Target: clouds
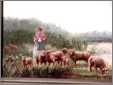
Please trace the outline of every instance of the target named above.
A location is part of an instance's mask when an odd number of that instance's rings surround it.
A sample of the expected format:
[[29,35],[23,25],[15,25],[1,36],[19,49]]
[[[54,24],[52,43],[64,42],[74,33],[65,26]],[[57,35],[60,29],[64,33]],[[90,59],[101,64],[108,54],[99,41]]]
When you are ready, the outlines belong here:
[[4,6],[4,16],[6,17],[11,16],[9,17],[26,18],[35,18],[41,20],[43,22],[56,24],[58,26],[62,27],[64,29],[68,30],[68,31],[73,33],[76,32],[83,32],[97,30],[106,30],[111,31],[112,29],[112,2],[110,1],[35,1],[5,1]]

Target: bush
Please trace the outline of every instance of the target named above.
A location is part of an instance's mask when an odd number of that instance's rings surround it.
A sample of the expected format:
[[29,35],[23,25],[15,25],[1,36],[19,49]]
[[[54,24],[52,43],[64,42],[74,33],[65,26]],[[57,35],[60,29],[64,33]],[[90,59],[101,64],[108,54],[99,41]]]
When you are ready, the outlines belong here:
[[7,56],[3,58],[3,67],[2,65],[3,71],[3,76],[6,77],[19,77],[23,68],[22,65],[21,61],[21,57],[17,56],[10,55],[12,56]]
[[4,32],[4,44],[7,44],[13,42],[17,44],[18,45],[22,45],[24,43],[32,43],[33,41],[32,42],[33,32],[28,31],[20,29],[20,30],[13,31],[9,32]]
[[92,54],[96,54],[97,53],[97,49],[96,48],[92,48],[88,51]]

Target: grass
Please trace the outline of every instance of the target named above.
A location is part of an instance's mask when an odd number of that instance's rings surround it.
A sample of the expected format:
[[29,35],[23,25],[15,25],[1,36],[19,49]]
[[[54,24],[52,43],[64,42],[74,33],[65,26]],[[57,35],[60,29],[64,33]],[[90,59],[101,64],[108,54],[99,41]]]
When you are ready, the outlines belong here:
[[[59,67],[61,66],[56,64],[54,65],[50,64],[50,65],[48,64],[44,65],[43,63],[42,65],[35,67],[32,68],[34,69],[27,70],[26,67],[23,71],[23,75],[21,77],[25,76],[28,77],[43,77],[41,76],[45,77],[43,76],[48,75],[47,77],[52,77],[50,76],[49,75],[55,72],[60,72],[58,73],[62,72],[62,74],[65,70],[65,72],[67,71],[68,73],[70,69],[69,68],[66,69],[62,67]],[[77,61],[77,64],[79,64],[82,66],[78,66],[71,68],[72,69],[72,73],[79,74],[79,76],[75,76],[73,75],[65,77],[63,78],[69,78],[82,79],[87,78],[89,79],[96,78],[96,73],[94,72],[89,72],[87,67],[87,63],[83,61]],[[24,48],[26,47],[19,47],[19,51],[20,49],[19,53],[15,56],[15,55],[12,55],[12,57],[16,58],[16,57],[17,55],[17,58],[20,58],[18,59],[17,60],[17,61],[22,58],[20,57],[23,55],[31,56],[30,55],[32,54],[28,53],[28,50]],[[11,77],[12,75],[12,71],[9,71],[13,69],[14,68],[8,68],[8,71],[6,67],[11,67],[11,65],[7,64],[4,70],[4,73],[6,72],[6,76],[5,73],[4,76]],[[74,64],[73,60],[70,59],[70,63],[73,64]],[[110,73],[109,77],[110,75],[110,79],[108,80],[111,80],[112,75]],[[97,50],[92,49],[94,50],[90,50],[93,51],[94,54],[96,51]],[[112,71],[112,66],[110,66],[110,71]],[[6,58],[9,56],[7,55],[5,56],[3,57]],[[16,76],[15,74],[16,78],[18,75]],[[55,74],[58,75],[60,74]],[[40,76],[35,76],[38,75]],[[34,70],[34,74],[33,72]]]
[[93,76],[97,74],[94,72],[89,72],[87,68],[83,67],[85,68],[79,68],[81,67],[77,68],[73,68],[74,72],[80,73],[81,76]]
[[[7,64],[6,63],[4,69],[3,67],[4,71],[4,77],[23,77],[32,78],[30,77],[35,78],[42,77],[46,78],[44,77],[49,78],[49,77],[54,78],[66,78],[79,79],[77,80],[82,79],[89,79],[87,80],[97,79],[97,75],[96,72],[92,71],[94,72],[89,72],[88,69],[88,67],[83,67],[77,66],[79,67],[74,67],[72,68],[67,66],[61,65],[56,62],[53,64],[47,64],[49,63],[43,64],[39,64],[35,66],[33,66],[30,68],[22,68],[22,65],[20,63],[16,63],[20,60],[22,59],[16,59],[14,62]],[[104,80],[111,81],[112,77],[112,73],[111,70],[112,72],[111,68],[110,71],[111,73],[108,75],[102,77],[103,79]],[[79,62],[81,65],[86,64],[84,61],[81,61]],[[16,65],[18,69],[19,67],[20,72],[19,70],[19,73],[15,67]],[[67,74],[64,73],[69,73]]]
[[77,61],[77,64],[87,64],[85,61],[81,60],[82,61]]

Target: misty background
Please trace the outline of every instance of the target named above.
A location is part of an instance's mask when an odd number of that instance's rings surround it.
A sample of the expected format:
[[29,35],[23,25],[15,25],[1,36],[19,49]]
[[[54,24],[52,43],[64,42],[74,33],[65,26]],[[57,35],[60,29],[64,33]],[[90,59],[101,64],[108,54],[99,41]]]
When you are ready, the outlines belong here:
[[8,17],[22,19],[29,19],[31,18],[42,21],[43,22],[49,24],[53,24],[71,33],[71,34],[80,33],[96,31],[102,32],[105,31],[111,32],[112,30],[112,1],[64,1],[28,1],[4,1],[4,17],[6,18]]
[[35,32],[36,27],[41,26],[43,27],[48,38],[46,42],[45,43],[53,47],[60,48],[66,47],[69,48],[75,48],[78,50],[83,50],[87,49],[88,44],[94,42],[112,42],[112,2],[110,1],[64,1],[37,1],[11,1],[5,1],[4,4],[4,44],[9,44],[7,43],[16,42],[14,43],[19,44],[28,43],[33,44],[33,36]]

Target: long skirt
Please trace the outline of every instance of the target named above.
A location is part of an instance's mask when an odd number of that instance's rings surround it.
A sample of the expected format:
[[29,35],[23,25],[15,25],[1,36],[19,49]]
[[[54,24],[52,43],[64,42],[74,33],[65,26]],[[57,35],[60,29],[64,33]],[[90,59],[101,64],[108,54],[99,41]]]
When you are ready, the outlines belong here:
[[37,50],[45,50],[45,42],[43,41],[41,42],[35,41],[35,44],[37,48]]

